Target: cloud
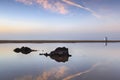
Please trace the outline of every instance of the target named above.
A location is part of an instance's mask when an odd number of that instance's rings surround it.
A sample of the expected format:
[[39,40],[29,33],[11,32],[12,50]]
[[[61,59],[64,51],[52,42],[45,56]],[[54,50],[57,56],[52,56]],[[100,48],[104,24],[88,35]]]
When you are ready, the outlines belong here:
[[57,80],[63,77],[68,69],[66,66],[62,66],[60,67],[51,69],[51,70],[43,72],[42,74],[35,77],[30,75],[21,77],[19,78],[14,79],[16,80],[47,80],[51,79],[55,80],[53,79]]
[[99,65],[100,65],[100,63],[96,63],[98,64],[95,64],[89,69],[82,72],[77,73],[69,76],[63,79],[64,80],[71,80],[71,79],[81,75],[84,74],[85,74],[91,71],[96,67]]
[[96,12],[89,8],[83,6],[79,4],[73,2],[69,0],[61,0],[64,2],[70,5],[83,9],[91,13],[93,13],[91,14],[98,18],[99,18],[101,17],[97,14],[96,13]]
[[67,9],[68,5],[70,6],[74,6],[79,8],[82,9],[83,9],[89,12],[93,15],[98,18],[100,18],[100,17],[96,12],[91,9],[87,7],[85,7],[70,0],[15,0],[18,2],[25,3],[23,4],[31,5],[36,4],[43,7],[45,9],[50,10],[54,12],[60,13],[61,14],[65,14],[69,13],[69,10]]
[[35,4],[36,4],[43,7],[44,8],[48,10],[50,10],[54,12],[57,12],[61,14],[67,14],[68,13],[68,9],[67,11],[65,4],[61,2],[58,0],[51,0],[53,1],[47,0],[17,0],[15,1],[19,2],[30,5]]
[[38,76],[35,80],[49,80],[49,78],[53,78],[57,80],[58,79],[63,77],[65,73],[68,68],[64,66],[61,67],[52,69],[49,71],[43,72],[43,74]]
[[25,4],[32,5],[33,3],[33,1],[31,0],[15,0],[18,2],[24,3]]
[[97,63],[93,65],[92,64],[91,68],[88,69],[82,72],[77,73],[72,75],[70,75],[66,77],[64,76],[67,74],[67,70],[69,70],[69,68],[65,66],[63,66],[51,69],[49,71],[45,71],[40,75],[33,77],[35,76],[29,75],[18,78],[14,79],[17,80],[70,80],[78,76],[82,76],[80,75],[88,73],[90,72],[96,68],[97,67],[101,65],[103,63]]
[[26,76],[19,78],[14,79],[16,80],[33,80],[33,76],[29,75],[27,76]]

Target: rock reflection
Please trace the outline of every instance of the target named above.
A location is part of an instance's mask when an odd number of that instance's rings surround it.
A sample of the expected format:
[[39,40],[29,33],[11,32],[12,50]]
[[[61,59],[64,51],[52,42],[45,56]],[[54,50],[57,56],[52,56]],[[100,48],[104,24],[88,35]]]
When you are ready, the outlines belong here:
[[68,48],[63,47],[59,47],[57,48],[53,51],[52,51],[48,54],[49,53],[41,54],[39,55],[45,55],[47,58],[49,55],[50,58],[58,62],[67,62],[69,58],[70,56],[71,58],[71,56],[68,51]]
[[19,53],[21,52],[23,54],[28,54],[34,51],[38,51],[36,50],[34,50],[28,47],[26,47],[22,46],[24,47],[14,49],[14,52]]

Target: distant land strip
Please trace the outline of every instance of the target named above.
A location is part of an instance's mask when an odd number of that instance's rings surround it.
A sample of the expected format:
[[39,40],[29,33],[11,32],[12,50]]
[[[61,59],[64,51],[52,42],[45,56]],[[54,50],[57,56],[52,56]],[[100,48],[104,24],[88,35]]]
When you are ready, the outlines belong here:
[[120,42],[120,40],[0,40],[0,43],[116,43]]

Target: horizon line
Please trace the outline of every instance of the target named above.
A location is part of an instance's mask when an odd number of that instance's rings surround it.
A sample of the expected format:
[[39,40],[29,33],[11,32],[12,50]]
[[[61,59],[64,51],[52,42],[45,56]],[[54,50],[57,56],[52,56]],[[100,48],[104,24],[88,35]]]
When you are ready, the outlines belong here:
[[120,40],[0,40],[0,43],[113,43],[120,42]]

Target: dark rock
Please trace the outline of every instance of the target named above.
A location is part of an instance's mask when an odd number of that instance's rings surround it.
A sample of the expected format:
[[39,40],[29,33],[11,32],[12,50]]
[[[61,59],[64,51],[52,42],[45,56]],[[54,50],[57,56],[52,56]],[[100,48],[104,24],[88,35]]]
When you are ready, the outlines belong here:
[[68,48],[63,47],[59,47],[55,49],[55,50],[50,53],[50,55],[69,55],[68,50]]
[[21,52],[23,54],[28,54],[32,52],[32,51],[36,51],[38,50],[33,50],[28,47],[26,47],[22,46],[24,47],[14,49],[14,52],[18,53]]
[[26,47],[22,47],[21,49],[21,53],[26,54],[28,54],[32,52],[32,50],[30,48]]
[[14,48],[14,52],[18,53],[22,51],[21,50],[20,48],[16,48],[15,50]]
[[53,51],[50,52],[50,54],[47,53],[43,54],[39,54],[41,55],[45,55],[47,58],[49,56],[50,58],[58,62],[67,62],[70,56],[71,58],[71,55],[69,55],[68,48],[63,47],[59,47],[57,48]]

